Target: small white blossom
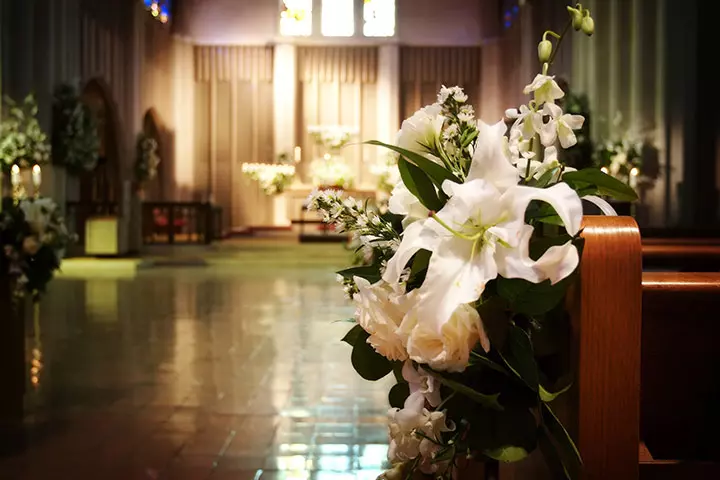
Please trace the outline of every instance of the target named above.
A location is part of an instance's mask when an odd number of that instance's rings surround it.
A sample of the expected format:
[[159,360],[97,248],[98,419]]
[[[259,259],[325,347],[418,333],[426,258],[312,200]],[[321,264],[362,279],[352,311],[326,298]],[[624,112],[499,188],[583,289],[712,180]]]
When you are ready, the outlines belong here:
[[532,83],[526,86],[523,91],[524,94],[534,93],[534,97],[538,107],[543,104],[548,103],[554,103],[554,101],[564,96],[564,92],[555,81],[553,76],[537,74]]

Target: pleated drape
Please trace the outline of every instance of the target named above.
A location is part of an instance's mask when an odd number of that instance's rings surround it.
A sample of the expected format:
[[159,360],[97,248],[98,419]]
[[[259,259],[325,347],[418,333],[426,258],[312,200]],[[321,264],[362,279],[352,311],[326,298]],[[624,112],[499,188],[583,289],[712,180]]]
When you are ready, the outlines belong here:
[[[298,73],[301,84],[298,113],[299,117],[298,123],[300,143],[304,152],[303,161],[299,168],[303,180],[309,183],[309,166],[312,160],[323,154],[314,144],[307,131],[309,125],[338,125],[359,129],[353,143],[374,139],[377,135],[377,111],[376,98],[377,94],[378,52],[376,47],[300,47],[298,51]],[[373,178],[369,171],[370,165],[380,153],[376,147],[353,145],[342,150],[342,156],[355,172],[355,187],[373,187]]]
[[401,72],[401,114],[406,118],[423,106],[434,102],[438,91],[442,85],[450,86],[458,85],[464,88],[477,110],[480,103],[481,63],[481,47],[403,47],[400,52]]
[[271,200],[260,191],[256,183],[249,180],[241,172],[242,163],[273,162],[273,47],[227,46],[196,46],[194,51],[195,83],[195,168],[196,188],[202,188],[203,182],[208,196],[223,209],[224,222],[230,229],[271,223]]

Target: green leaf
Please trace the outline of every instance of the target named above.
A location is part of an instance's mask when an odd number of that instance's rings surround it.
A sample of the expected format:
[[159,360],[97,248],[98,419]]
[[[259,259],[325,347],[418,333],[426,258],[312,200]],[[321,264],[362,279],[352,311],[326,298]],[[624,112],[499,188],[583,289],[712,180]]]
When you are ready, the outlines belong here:
[[554,441],[564,468],[570,479],[579,479],[582,471],[582,460],[579,451],[567,431],[548,405],[543,403],[541,409],[541,415],[544,427],[545,427],[550,438]]
[[343,337],[342,341],[354,347],[358,343],[365,342],[369,335],[360,325],[356,325]]
[[539,379],[538,370],[534,355],[531,339],[527,332],[514,324],[510,326],[504,352],[501,356],[510,369],[532,390],[538,392]]
[[456,183],[462,183],[459,179],[448,170],[436,163],[419,154],[399,147],[375,140],[365,142],[366,144],[384,147],[400,154],[411,163],[415,165],[424,171],[428,175],[435,185],[441,188],[442,184],[445,180],[450,180]]
[[424,281],[432,252],[421,248],[413,257],[410,274],[407,284],[407,293],[421,286]]
[[506,446],[495,449],[485,450],[483,454],[495,460],[507,463],[516,462],[522,460],[528,456],[528,452],[522,447],[510,446]]
[[352,365],[361,377],[367,380],[374,381],[378,380],[384,377],[392,371],[392,363],[386,358],[375,351],[371,345],[366,342],[359,342],[354,345],[351,357]]
[[543,314],[553,309],[556,305],[562,301],[565,296],[567,289],[574,279],[574,275],[570,275],[569,277],[553,285],[549,280],[536,284],[530,282],[522,279],[507,279],[503,277],[498,277],[497,283],[498,293],[510,303],[511,308],[515,313],[519,313],[531,316],[535,316]]
[[540,426],[537,431],[537,436],[538,446],[540,449],[553,479],[559,479],[563,478],[567,480],[571,480],[571,478],[564,466],[557,450],[544,427]]
[[409,387],[408,383],[398,383],[392,387],[389,393],[389,403],[391,407],[396,408],[402,409],[406,400],[410,394]]
[[485,356],[480,354],[475,351],[471,351],[469,361],[470,365],[481,365],[488,368],[507,375],[509,372],[505,368],[491,360]]
[[530,185],[539,188],[544,188],[549,185],[552,180],[556,177],[559,171],[559,167],[557,167],[547,171],[536,181]]
[[443,384],[455,391],[464,395],[474,401],[486,407],[499,411],[505,410],[498,401],[499,393],[490,395],[481,393],[461,383],[444,377],[436,373],[436,378]]
[[444,203],[440,201],[435,187],[429,177],[418,167],[412,164],[403,158],[399,158],[398,167],[403,182],[410,192],[427,208],[432,211],[438,211],[443,207]]
[[594,187],[600,195],[608,196],[621,201],[634,201],[638,199],[637,193],[628,185],[611,176],[604,173],[601,170],[593,168],[589,168],[581,170],[567,173],[563,175],[563,181],[567,183],[574,189],[578,190],[589,187]]
[[551,402],[561,395],[569,390],[572,386],[572,384],[569,384],[557,392],[553,393],[549,392],[541,385],[539,387],[539,391],[540,397],[542,401],[547,403]]
[[357,276],[365,279],[372,284],[380,281],[381,277],[379,265],[371,265],[367,266],[362,266],[354,267],[343,270],[336,272],[344,278],[349,280],[353,280],[353,277]]

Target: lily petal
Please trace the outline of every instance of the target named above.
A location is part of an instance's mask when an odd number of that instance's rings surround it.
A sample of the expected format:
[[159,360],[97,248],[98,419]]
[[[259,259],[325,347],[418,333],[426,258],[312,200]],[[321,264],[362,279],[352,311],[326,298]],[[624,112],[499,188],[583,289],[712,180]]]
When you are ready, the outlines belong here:
[[544,189],[524,186],[516,186],[506,192],[501,200],[510,204],[510,208],[513,212],[516,220],[520,220],[524,218],[525,211],[532,200],[539,200],[550,204],[555,210],[561,218],[568,233],[573,236],[578,233],[583,214],[581,201],[577,193],[564,183],[559,183],[549,188]]
[[427,219],[415,222],[409,225],[403,233],[403,237],[399,247],[395,254],[388,262],[383,278],[387,283],[394,284],[398,283],[403,271],[413,255],[421,249],[425,249],[434,251],[440,239],[433,229],[426,228]]
[[518,183],[518,173],[504,153],[504,137],[507,127],[503,120],[491,126],[479,120],[478,125],[478,135],[476,143],[476,147],[466,181],[478,179],[484,179],[494,184],[498,189],[503,190]]
[[593,195],[587,195],[581,198],[599,207],[603,214],[607,216],[617,216],[617,212],[615,210],[608,202],[601,198],[597,196]]

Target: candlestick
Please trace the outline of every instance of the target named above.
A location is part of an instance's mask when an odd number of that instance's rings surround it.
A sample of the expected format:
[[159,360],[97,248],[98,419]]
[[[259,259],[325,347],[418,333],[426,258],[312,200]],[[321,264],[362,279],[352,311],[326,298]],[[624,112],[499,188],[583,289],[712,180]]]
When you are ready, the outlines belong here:
[[22,182],[20,176],[20,170],[17,164],[11,167],[11,174],[12,196],[13,200],[16,205],[19,201],[22,194]]
[[295,163],[300,163],[301,159],[301,148],[300,146],[296,146],[294,149],[294,159]]
[[42,177],[41,168],[39,165],[35,165],[32,170],[32,179],[34,190],[34,194],[36,197],[39,196],[41,183],[42,183]]

